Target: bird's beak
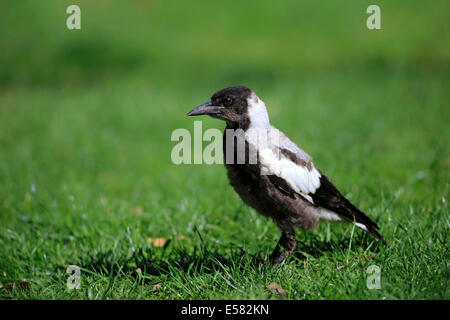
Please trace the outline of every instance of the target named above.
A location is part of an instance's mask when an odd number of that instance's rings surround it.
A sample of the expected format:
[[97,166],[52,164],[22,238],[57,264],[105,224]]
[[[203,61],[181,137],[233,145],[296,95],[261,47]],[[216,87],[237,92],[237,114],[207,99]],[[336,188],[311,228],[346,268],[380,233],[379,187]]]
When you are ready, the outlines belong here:
[[209,101],[205,102],[189,112],[187,115],[188,116],[208,115],[215,116],[219,115],[223,112],[221,111],[223,107],[218,106],[214,106],[211,101],[210,99]]

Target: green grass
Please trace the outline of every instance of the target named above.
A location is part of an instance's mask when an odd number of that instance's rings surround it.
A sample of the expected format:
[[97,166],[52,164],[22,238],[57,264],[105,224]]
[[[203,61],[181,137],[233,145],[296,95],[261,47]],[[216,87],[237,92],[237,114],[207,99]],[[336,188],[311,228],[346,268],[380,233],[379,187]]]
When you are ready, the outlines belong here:
[[[420,1],[377,2],[382,8],[382,31],[370,31],[365,28],[365,9],[370,3],[358,1],[320,5],[312,1],[274,6],[272,1],[213,4],[208,2],[168,4],[120,1],[112,3],[78,1],[82,10],[82,31],[65,30],[65,8],[73,1],[43,2],[24,1],[0,4],[0,214],[0,299],[277,299],[266,287],[273,282],[279,283],[290,299],[449,299],[449,217],[448,213],[450,166],[449,126],[450,70],[449,4],[442,0],[431,7]],[[245,206],[229,185],[222,165],[174,165],[170,160],[172,131],[180,127],[193,132],[193,119],[185,116],[187,111],[207,99],[216,90],[235,84],[248,85],[267,103],[272,123],[313,156],[315,165],[325,172],[349,199],[378,222],[388,245],[384,246],[351,225],[322,225],[314,232],[297,231],[298,249],[285,264],[274,270],[266,260],[281,235],[273,223]],[[70,264],[81,267],[81,290],[68,291],[66,269]],[[368,290],[366,269],[373,264],[381,267],[381,290]],[[205,117],[202,128],[224,128],[224,123]],[[155,247],[148,238],[167,238],[165,247]]]

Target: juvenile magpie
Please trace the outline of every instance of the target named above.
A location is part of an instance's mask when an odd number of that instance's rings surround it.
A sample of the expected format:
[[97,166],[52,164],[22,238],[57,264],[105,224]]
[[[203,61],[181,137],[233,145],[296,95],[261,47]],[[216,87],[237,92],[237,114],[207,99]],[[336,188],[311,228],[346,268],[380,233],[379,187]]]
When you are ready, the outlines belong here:
[[[385,242],[378,231],[379,226],[341,194],[328,177],[315,167],[310,156],[301,149],[280,131],[270,124],[265,104],[252,90],[243,86],[236,86],[223,89],[213,94],[211,99],[189,112],[188,116],[208,115],[226,122],[223,145],[225,165],[229,182],[245,203],[263,215],[272,218],[283,234],[270,257],[272,263],[277,266],[293,251],[296,245],[295,229],[299,227],[305,230],[312,230],[316,228],[319,221],[337,222],[342,221],[353,223],[361,229]],[[231,143],[240,137],[244,142],[245,148],[239,148],[239,143]],[[262,143],[261,136],[274,138],[266,138],[266,142]],[[231,132],[233,139],[228,139]]]

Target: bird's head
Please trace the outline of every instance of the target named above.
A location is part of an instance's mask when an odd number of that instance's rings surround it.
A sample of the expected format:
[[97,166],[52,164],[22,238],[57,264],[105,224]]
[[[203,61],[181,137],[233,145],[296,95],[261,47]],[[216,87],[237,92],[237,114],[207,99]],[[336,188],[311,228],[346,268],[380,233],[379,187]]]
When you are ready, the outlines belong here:
[[234,128],[241,128],[245,130],[250,127],[260,128],[269,127],[269,119],[264,102],[258,98],[254,92],[245,86],[235,86],[223,89],[213,94],[211,99],[192,110],[186,115],[191,116],[206,115],[226,121],[229,127]]

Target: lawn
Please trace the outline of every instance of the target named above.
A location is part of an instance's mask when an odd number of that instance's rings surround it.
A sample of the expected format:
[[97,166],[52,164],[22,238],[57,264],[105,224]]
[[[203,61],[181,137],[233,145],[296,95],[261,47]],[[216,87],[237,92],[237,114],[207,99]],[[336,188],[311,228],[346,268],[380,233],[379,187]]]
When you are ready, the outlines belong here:
[[[212,3],[208,1],[173,2],[151,1],[76,1],[82,11],[82,30],[66,30],[66,8],[75,1],[8,1],[0,5],[0,299],[449,299],[449,246],[450,110],[450,6],[448,1],[436,1],[432,7],[421,1],[375,1],[381,6],[382,30],[366,29],[366,1],[289,1],[277,5],[273,1]],[[276,270],[266,261],[281,235],[274,223],[245,206],[229,185],[222,165],[174,165],[171,160],[171,132],[180,127],[193,132],[193,120],[185,114],[221,88],[236,84],[249,86],[267,105],[271,122],[313,157],[315,165],[333,180],[342,193],[377,222],[388,244],[384,245],[350,225],[321,225],[313,232],[297,231],[298,246],[294,254]],[[68,290],[68,265],[80,267],[80,289]],[[374,264],[380,270],[381,288],[369,290],[367,269]],[[203,117],[203,128],[224,128],[223,122]],[[270,289],[273,282],[283,288],[277,293]]]

